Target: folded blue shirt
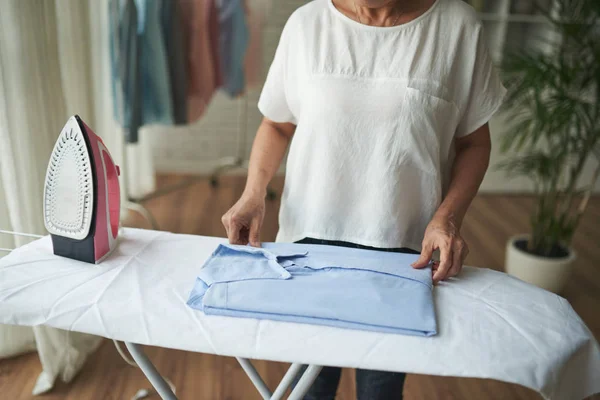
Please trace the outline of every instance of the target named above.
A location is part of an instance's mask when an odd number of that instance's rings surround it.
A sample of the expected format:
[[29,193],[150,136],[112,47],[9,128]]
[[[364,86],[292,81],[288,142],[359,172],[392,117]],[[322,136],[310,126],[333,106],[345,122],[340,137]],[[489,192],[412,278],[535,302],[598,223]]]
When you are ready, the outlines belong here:
[[422,336],[429,336],[437,334],[432,292],[431,268],[414,269],[409,265],[420,257],[416,255],[320,245],[277,243],[265,243],[262,248],[224,244],[219,246],[201,269],[187,303],[191,307],[212,315],[266,319],[323,325],[354,329]]

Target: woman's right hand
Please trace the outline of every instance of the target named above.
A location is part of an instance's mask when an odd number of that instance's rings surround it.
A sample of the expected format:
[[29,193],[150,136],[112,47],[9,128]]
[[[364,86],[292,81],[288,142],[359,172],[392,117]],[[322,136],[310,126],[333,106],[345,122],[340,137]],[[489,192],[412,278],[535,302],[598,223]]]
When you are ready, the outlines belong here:
[[268,184],[279,167],[296,128],[292,123],[278,123],[264,118],[255,137],[248,167],[248,175],[244,192],[241,197],[233,207],[223,215],[222,222],[227,232],[229,242],[233,244],[249,244],[256,247],[260,247],[260,230],[264,220],[266,189]]
[[231,244],[250,245],[256,247],[260,247],[260,234],[265,212],[265,196],[258,194],[248,194],[244,193],[238,201],[223,215],[221,220],[227,232],[228,239]]

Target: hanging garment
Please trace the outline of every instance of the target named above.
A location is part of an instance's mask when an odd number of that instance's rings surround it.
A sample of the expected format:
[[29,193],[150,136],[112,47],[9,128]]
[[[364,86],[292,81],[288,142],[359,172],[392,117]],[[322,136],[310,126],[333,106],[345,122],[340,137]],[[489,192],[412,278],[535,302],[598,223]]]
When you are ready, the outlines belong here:
[[163,37],[160,12],[162,8],[162,2],[171,0],[136,0],[140,17],[138,21],[138,33],[141,39],[141,53],[142,91],[143,105],[142,110],[143,124],[149,124],[156,123],[169,125],[173,123],[171,88],[165,43]]
[[116,119],[126,130],[126,140],[132,144],[138,141],[138,133],[140,126],[148,124],[173,124],[171,85],[160,15],[163,0],[112,0],[109,4],[110,10],[111,42],[111,66],[113,78],[113,87]]
[[139,67],[140,49],[137,31],[138,19],[138,13],[134,0],[111,0],[109,4],[110,46],[110,60],[112,80],[114,115],[117,122],[126,129],[126,139],[130,142],[136,142],[138,134],[137,130],[141,123],[141,87],[139,83]]
[[331,326],[353,329],[421,336],[431,336],[436,334],[436,324],[432,293],[432,278],[430,269],[414,269],[409,265],[418,259],[419,255],[395,253],[320,245],[265,243],[263,248],[220,244],[201,270],[187,303],[191,307],[202,311],[206,314],[275,320]]
[[235,97],[243,93],[245,88],[245,84],[244,61],[248,45],[248,30],[246,8],[243,0],[221,0],[219,6],[220,40],[220,51],[224,80],[222,88],[230,97]]
[[180,2],[186,35],[189,39],[187,49],[188,78],[187,107],[188,120],[191,124],[203,115],[216,89],[217,81],[215,74],[215,60],[211,50],[210,35],[210,26],[207,22],[210,16],[208,4],[211,1],[195,0],[184,0]]
[[173,119],[175,124],[187,124],[187,79],[186,38],[183,32],[181,10],[179,1],[162,1],[161,20],[163,39],[165,46],[171,88]]
[[213,63],[212,63],[214,75],[214,88],[217,89],[223,85],[224,81],[220,51],[219,43],[220,33],[219,14],[219,10],[217,7],[216,0],[205,0],[206,12],[206,22],[208,29],[210,48],[210,52]]

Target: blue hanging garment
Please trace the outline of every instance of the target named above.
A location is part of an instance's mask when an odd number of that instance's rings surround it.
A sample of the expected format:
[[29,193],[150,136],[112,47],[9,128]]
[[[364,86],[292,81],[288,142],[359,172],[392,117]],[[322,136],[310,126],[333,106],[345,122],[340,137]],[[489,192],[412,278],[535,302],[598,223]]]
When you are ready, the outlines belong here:
[[140,48],[138,33],[138,11],[134,0],[110,0],[109,5],[109,30],[110,34],[109,43],[114,115],[116,121],[122,126],[128,130],[126,139],[130,142],[137,142],[138,134],[137,130],[141,123],[141,86],[139,82],[139,70]]
[[171,84],[161,21],[162,2],[171,0],[110,0],[109,7],[111,72],[113,81],[114,111],[116,120],[127,130],[126,136],[127,142],[134,143],[138,141],[138,132],[140,127],[147,124],[173,124],[173,118]]
[[244,93],[245,87],[245,75],[244,62],[249,40],[249,33],[246,12],[243,0],[222,0],[218,2],[219,24],[219,42],[222,73],[224,79],[221,89],[233,98]]
[[185,40],[183,28],[183,22],[181,16],[181,9],[178,1],[168,0],[170,1],[162,1],[161,20],[161,25],[165,46],[171,89],[173,120],[175,124],[187,124],[187,64]]
[[431,268],[414,269],[409,265],[418,259],[419,255],[396,253],[320,245],[273,243],[265,243],[261,249],[248,246],[220,245],[201,269],[187,303],[191,307],[212,315],[278,320],[363,330],[421,336],[431,336],[436,334],[436,323],[432,292]]

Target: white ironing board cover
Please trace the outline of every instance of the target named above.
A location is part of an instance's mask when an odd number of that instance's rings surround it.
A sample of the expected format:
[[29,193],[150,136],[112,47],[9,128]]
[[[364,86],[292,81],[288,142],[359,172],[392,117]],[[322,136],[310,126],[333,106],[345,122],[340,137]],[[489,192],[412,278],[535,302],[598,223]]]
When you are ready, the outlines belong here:
[[461,377],[489,378],[526,386],[551,399],[580,399],[600,391],[600,351],[597,341],[565,299],[502,273],[487,269],[465,267],[460,276],[438,285],[434,290],[439,335],[431,337],[420,337],[378,333],[304,324],[205,315],[188,307],[186,301],[201,266],[223,239],[145,230],[123,229],[117,250],[101,264],[95,266],[52,255],[51,238],[46,237],[19,248],[0,260],[0,323],[19,325],[46,325],[141,344],[206,353],[255,359]]

